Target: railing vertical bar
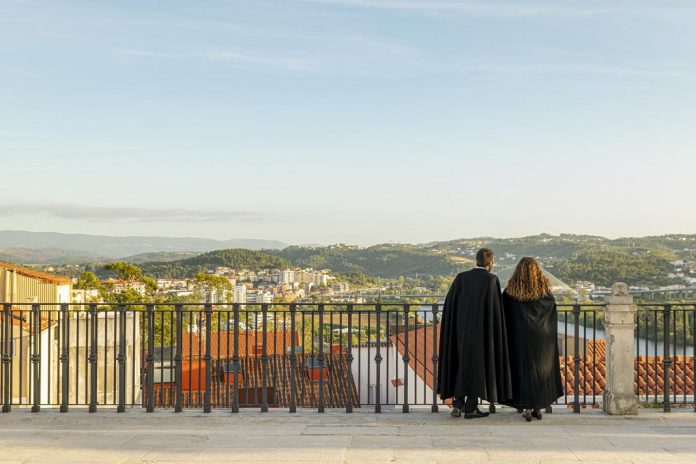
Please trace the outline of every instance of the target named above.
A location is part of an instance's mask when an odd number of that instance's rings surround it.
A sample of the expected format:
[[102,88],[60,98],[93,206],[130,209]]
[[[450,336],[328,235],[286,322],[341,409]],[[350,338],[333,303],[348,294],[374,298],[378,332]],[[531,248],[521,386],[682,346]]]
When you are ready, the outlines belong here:
[[109,311],[107,308],[104,312],[104,337],[103,362],[104,366],[103,373],[102,403],[103,404],[107,404],[108,376],[109,369],[108,364],[108,356],[109,332],[108,327]]
[[677,338],[678,332],[677,328],[678,310],[673,308],[672,321],[672,342],[671,344],[674,355],[672,360],[671,373],[672,377],[670,380],[670,384],[673,388],[672,389],[672,396],[673,394],[672,402],[676,404],[677,398],[677,373],[676,358],[678,351],[678,342]]
[[318,413],[323,413],[325,408],[324,385],[325,367],[324,344],[324,305],[320,304],[318,307],[319,340],[318,351],[318,358],[320,375],[319,376],[319,386],[318,409]]
[[386,397],[384,401],[384,405],[390,405],[390,390],[389,385],[393,377],[391,375],[390,356],[389,348],[391,344],[390,342],[391,338],[391,330],[390,326],[391,320],[391,314],[389,310],[386,310],[384,314],[386,318],[385,331],[385,342],[384,351],[386,355],[385,364],[386,362],[385,383],[386,387],[385,389]]
[[204,413],[211,413],[211,373],[212,369],[211,360],[211,342],[212,336],[211,329],[212,309],[212,305],[208,303],[204,306],[205,320],[205,350],[204,363],[205,367],[204,380],[205,389],[204,396]]
[[[368,398],[368,404],[372,404],[376,396],[376,382],[374,385],[372,382],[372,370],[370,367],[370,360],[372,359],[372,355],[371,351],[372,347],[371,338],[372,327],[371,318],[371,313],[368,311],[366,315],[367,319],[367,331],[366,335],[367,351],[367,372]],[[373,394],[370,398],[369,390],[371,385],[373,388]]]
[[90,354],[89,358],[90,368],[90,397],[89,412],[93,413],[97,411],[97,399],[98,391],[97,387],[98,375],[98,367],[97,363],[98,359],[98,320],[97,307],[96,303],[91,303],[89,306],[89,313],[91,330],[90,331]]
[[175,412],[182,412],[182,380],[183,382],[182,368],[183,356],[182,351],[183,333],[182,335],[183,325],[183,307],[180,303],[175,306],[176,324],[176,344],[175,367]]
[[[395,341],[393,349],[393,353],[395,361],[394,364],[395,374],[395,378],[400,381],[399,372],[399,366],[403,363],[399,362],[398,355],[399,353],[398,348],[400,341],[399,320],[402,315],[396,310],[394,313],[395,330],[394,328],[395,337]],[[395,395],[395,406],[399,404],[400,393],[400,388],[396,388]]]
[[[327,390],[329,393],[329,398],[331,398],[331,392],[336,392],[337,390],[333,375],[328,375],[331,371],[336,372],[336,364],[334,358],[334,342],[333,323],[334,313],[336,309],[334,306],[329,312],[329,329],[328,334],[329,338],[328,345],[329,346],[327,367]],[[340,391],[339,396],[340,398]]]
[[31,359],[33,370],[32,380],[33,384],[32,390],[33,396],[33,405],[31,411],[35,413],[40,412],[41,394],[40,369],[41,357],[40,351],[41,343],[41,333],[40,306],[37,304],[32,304],[31,308],[32,346],[32,354]]
[[[135,388],[136,370],[135,371],[137,351],[141,342],[141,341],[137,339],[136,328],[136,318],[142,316],[143,312],[133,310],[131,314],[132,323],[131,324],[132,329],[131,332],[132,339],[131,360],[131,379],[130,383],[131,397],[130,403],[131,407],[135,406]],[[140,352],[141,362],[142,360],[142,348]],[[140,384],[142,389],[142,381]]]
[[126,307],[122,303],[119,307],[118,317],[119,327],[119,340],[118,363],[119,372],[118,373],[118,403],[117,412],[121,413],[125,411],[126,383]]
[[427,358],[427,336],[428,326],[427,317],[427,313],[424,309],[422,312],[423,325],[422,328],[423,332],[422,337],[422,341],[423,357],[422,362],[423,368],[422,397],[423,405],[428,405],[427,392],[427,383],[425,380],[427,377],[427,364],[429,360]]
[[[581,358],[583,366],[583,381],[582,385],[583,393],[583,397],[582,404],[585,408],[587,404],[587,399],[588,393],[586,388],[588,376],[587,349],[588,345],[587,338],[587,311],[582,311],[583,323],[583,341],[582,350],[583,354]],[[596,344],[593,343],[594,348],[596,348]]]
[[12,338],[10,334],[11,319],[12,317],[11,308],[11,304],[3,304],[3,338],[2,342],[3,348],[2,354],[3,378],[3,403],[2,412],[7,413],[11,412],[11,381],[10,377],[11,371],[11,348]]
[[353,361],[352,346],[352,317],[353,305],[348,303],[347,308],[347,312],[348,330],[347,337],[346,376],[346,413],[353,413],[353,399],[352,395],[353,391],[352,368]]
[[[692,335],[693,353],[691,363],[692,381],[692,385],[694,385],[692,392],[693,392],[692,400],[693,404],[693,411],[696,412],[696,305],[691,306],[692,327],[691,331]],[[685,370],[687,361],[685,359]],[[686,346],[686,339],[685,344]]]
[[[188,345],[189,349],[188,354],[189,369],[188,370],[188,393],[186,405],[189,407],[193,407],[194,400],[192,391],[193,381],[194,352],[193,331],[194,324],[193,321],[193,312],[189,306],[187,313],[188,315],[188,338],[189,342]],[[199,344],[195,361],[198,366],[200,366],[200,359],[201,355],[200,344],[200,336],[199,338]],[[200,381],[197,386],[200,390]],[[201,372],[199,368],[197,372]]]
[[648,403],[650,399],[649,376],[649,315],[644,311],[638,315],[642,315],[644,320],[644,334],[645,342],[644,346],[645,350],[645,374],[644,378],[645,382],[645,402]]
[[[77,404],[79,401],[79,385],[80,351],[80,323],[79,318],[80,314],[78,310],[74,312],[75,318],[75,374],[75,399],[74,404]],[[22,376],[20,371],[20,383]],[[20,387],[20,399],[21,397],[21,385]],[[20,352],[24,352],[23,351],[20,347]],[[22,338],[20,337],[20,343]]]
[[574,360],[574,382],[573,384],[574,396],[573,413],[580,413],[579,390],[580,381],[579,376],[579,365],[580,361],[579,348],[579,342],[580,306],[576,304],[577,305],[573,305],[574,327],[574,348],[573,346],[574,354],[573,358]]
[[[52,330],[53,322],[53,308],[49,306],[47,313],[48,314],[47,321],[47,326],[49,327],[48,334],[48,342],[47,359],[53,359],[52,354],[52,347],[54,339],[54,331]],[[48,403],[53,403],[52,396],[52,371],[54,370],[49,368],[47,372],[47,399]]]
[[594,348],[592,354],[593,358],[592,360],[593,370],[592,374],[593,382],[593,392],[592,396],[593,408],[596,403],[596,399],[597,367],[596,355],[597,341],[597,330],[596,325],[597,315],[595,310],[592,310],[593,336],[593,340]]
[[692,398],[693,404],[693,411],[696,412],[696,304],[692,308],[692,341],[693,345],[692,368],[692,384],[694,385],[692,393],[693,394]]
[[262,367],[262,390],[261,395],[262,397],[261,412],[268,412],[268,397],[267,393],[268,377],[268,365],[269,359],[267,346],[268,342],[267,337],[267,324],[268,304],[263,302],[261,307],[262,315],[262,355],[261,359]]
[[404,330],[404,351],[402,359],[403,360],[404,378],[404,394],[402,412],[406,413],[410,412],[409,403],[408,373],[410,357],[409,352],[409,304],[405,303],[403,306]]
[[[564,346],[564,377],[567,387],[568,383],[568,360],[571,358],[568,353],[568,312],[564,311]],[[564,390],[565,402],[568,406],[568,388],[566,388]]]
[[147,355],[146,360],[147,364],[146,369],[146,394],[147,398],[146,403],[146,412],[154,412],[155,407],[154,396],[154,370],[155,348],[155,316],[154,312],[155,308],[153,304],[149,304],[147,308]]
[[671,305],[664,305],[663,334],[663,341],[664,345],[663,362],[664,381],[663,396],[663,412],[671,412],[670,397],[670,390],[671,386],[670,384],[671,368],[670,345]]
[[[218,374],[212,377],[215,384],[215,398],[212,403],[218,406],[225,406],[228,404],[222,401],[222,386],[220,382],[221,362],[223,358],[222,354],[221,337],[222,328],[221,323],[221,314],[222,312],[219,308],[216,312],[217,324],[217,356],[214,360],[215,372]],[[228,361],[228,357],[224,357],[225,363]],[[228,341],[230,337],[226,337],[226,341]],[[228,385],[226,381],[224,385]],[[225,344],[228,348],[228,343]],[[227,378],[225,375],[225,381]],[[225,400],[227,400],[226,396]]]
[[204,407],[204,398],[201,398],[200,392],[201,386],[205,387],[204,379],[202,379],[203,369],[200,369],[202,360],[204,365],[205,353],[204,343],[205,333],[203,323],[203,317],[205,309],[205,305],[203,305],[203,310],[199,309],[197,312],[197,319],[196,323],[198,328],[198,368],[196,372],[198,389],[197,400],[201,407]]
[[[22,405],[23,394],[23,390],[24,384],[23,385],[24,371],[25,363],[23,357],[24,353],[24,349],[23,342],[24,338],[22,335],[22,324],[19,327],[19,354],[18,377],[18,405]],[[21,307],[18,311],[18,316],[20,320],[20,325],[24,320],[24,307]],[[78,334],[78,340],[79,338],[79,332]]]
[[685,406],[687,402],[687,364],[686,355],[687,333],[687,327],[688,323],[687,318],[686,309],[682,307],[681,311],[682,315],[682,358],[683,366],[682,370],[683,392],[683,402]]
[[60,411],[61,413],[68,412],[69,392],[69,319],[69,308],[67,304],[61,304],[60,308],[63,332],[61,341],[62,351],[60,356],[60,360],[62,369],[61,376],[61,398]]
[[[419,332],[418,313],[417,309],[414,313],[413,335],[414,351],[413,349],[414,360],[413,358],[414,364],[413,389],[413,405],[418,404],[418,386],[417,379],[418,377],[417,372],[419,359],[418,358],[418,336]],[[407,327],[407,329],[410,333],[411,329],[410,323]]]
[[289,413],[296,413],[297,375],[297,359],[296,348],[297,344],[296,325],[296,304],[292,303],[290,306],[290,317],[291,319],[290,324],[291,334],[290,367],[291,374],[290,377],[290,396]]
[[113,338],[113,351],[114,355],[113,370],[113,389],[112,404],[116,404],[118,396],[118,355],[119,351],[118,344],[118,333],[120,329],[119,325],[118,312],[114,309]]
[[[357,343],[358,351],[358,389],[363,385],[362,380],[362,353],[363,349],[362,330],[362,313],[359,309],[357,313],[358,317],[358,345]],[[360,390],[358,390],[361,403],[360,406],[363,404],[360,393]],[[366,392],[369,396],[369,385]]]
[[653,311],[654,319],[654,343],[653,370],[654,392],[654,403],[657,404],[658,402],[659,385],[658,382],[659,381],[658,374],[658,358],[657,354],[658,338],[658,311]]
[[233,331],[233,385],[232,404],[231,413],[239,413],[239,376],[240,368],[239,345],[239,303],[233,303],[233,318],[234,322]]
[[377,304],[375,308],[376,322],[376,345],[375,363],[375,404],[374,413],[381,413],[381,363],[382,359],[381,350],[381,338],[380,334],[381,330],[381,311],[382,309],[381,304]]
[[[231,306],[227,305],[225,315],[226,320],[225,343],[226,349],[225,362],[228,366],[231,360],[230,353],[230,313],[230,307]],[[225,374],[225,405],[229,406],[231,405],[230,394],[229,370],[227,367]],[[236,370],[236,365],[235,367],[234,362],[232,359],[233,377],[234,375],[234,370]]]
[[[253,347],[254,359],[253,367],[255,374],[253,377],[254,381],[253,390],[253,397],[254,399],[253,404],[259,404],[258,392],[259,386],[259,382],[258,380],[260,375],[258,372],[259,363],[258,360],[258,345],[259,347],[258,338],[258,324],[259,312],[255,307],[254,312],[254,349]],[[247,352],[248,350],[248,337],[247,339]]]
[[439,360],[438,357],[438,313],[439,307],[437,302],[432,305],[432,358],[432,370],[433,374],[432,383],[433,386],[432,391],[432,401],[431,412],[436,413],[439,409],[437,402],[438,365]]

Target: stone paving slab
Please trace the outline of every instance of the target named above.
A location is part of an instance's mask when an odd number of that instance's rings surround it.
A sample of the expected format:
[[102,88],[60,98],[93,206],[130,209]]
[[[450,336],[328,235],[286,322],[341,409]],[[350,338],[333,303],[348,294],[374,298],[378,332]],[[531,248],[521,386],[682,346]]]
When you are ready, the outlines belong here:
[[378,414],[363,409],[348,415],[339,411],[328,411],[323,414],[303,410],[294,415],[279,409],[265,414],[254,411],[243,411],[237,415],[219,409],[208,414],[193,410],[177,414],[169,410],[161,410],[151,414],[136,409],[120,414],[107,410],[92,414],[76,409],[64,415],[50,409],[35,415],[23,409],[0,415],[0,464],[19,463],[124,463],[267,463],[284,461],[296,463],[446,463],[529,462],[696,463],[696,412],[676,411],[670,414],[644,409],[638,416],[621,417],[609,416],[598,410],[583,410],[580,415],[564,410],[545,415],[543,420],[527,423],[513,410],[503,408],[487,419],[470,420],[451,418],[446,409],[438,413],[416,411],[406,414],[391,410]]

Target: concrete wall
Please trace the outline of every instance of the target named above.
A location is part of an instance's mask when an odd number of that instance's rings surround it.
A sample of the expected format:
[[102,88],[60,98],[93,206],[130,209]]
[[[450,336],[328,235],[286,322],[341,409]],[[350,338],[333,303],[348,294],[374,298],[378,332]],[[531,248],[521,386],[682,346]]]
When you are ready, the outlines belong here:
[[[358,392],[361,404],[374,403],[374,391],[380,384],[381,404],[389,403],[401,405],[404,401],[404,386],[392,381],[398,379],[403,382],[405,378],[402,356],[393,345],[382,344],[379,348],[375,346],[365,347],[353,347],[354,360],[352,366],[352,373]],[[418,376],[412,368],[408,365],[408,403],[412,405],[421,405],[429,407],[432,402],[432,389]],[[376,363],[375,358],[378,350],[382,357],[379,383],[376,378]]]

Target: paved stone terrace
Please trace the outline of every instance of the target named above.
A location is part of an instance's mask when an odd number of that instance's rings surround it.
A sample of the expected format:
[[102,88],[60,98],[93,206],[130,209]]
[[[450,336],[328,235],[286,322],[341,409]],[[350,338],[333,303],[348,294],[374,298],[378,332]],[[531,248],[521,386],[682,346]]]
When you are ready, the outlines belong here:
[[167,463],[230,462],[375,463],[574,462],[639,463],[696,462],[696,413],[678,410],[670,414],[643,410],[638,417],[610,417],[597,410],[585,410],[577,416],[564,409],[528,424],[511,409],[503,409],[487,419],[469,420],[451,418],[446,407],[439,414],[417,411],[405,415],[393,410],[378,415],[363,409],[349,415],[336,410],[320,414],[313,411],[302,411],[293,416],[283,410],[273,410],[266,414],[246,410],[236,416],[223,410],[207,414],[191,411],[178,414],[165,410],[150,414],[137,410],[119,414],[107,410],[92,415],[78,409],[64,415],[52,410],[35,415],[23,409],[0,415],[0,463]]

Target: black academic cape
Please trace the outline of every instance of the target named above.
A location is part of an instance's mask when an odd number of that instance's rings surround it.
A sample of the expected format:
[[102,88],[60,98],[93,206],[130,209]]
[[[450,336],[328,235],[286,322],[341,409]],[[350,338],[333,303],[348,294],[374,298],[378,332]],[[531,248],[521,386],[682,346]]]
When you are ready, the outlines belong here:
[[558,342],[558,320],[555,300],[552,295],[534,301],[522,302],[504,292],[503,299],[512,377],[513,395],[505,404],[518,408],[541,409],[547,407],[563,395],[563,391],[560,370]]
[[442,400],[454,397],[462,398],[468,396],[479,397],[492,403],[500,403],[512,396],[506,332],[503,314],[502,300],[500,284],[497,276],[480,267],[457,275],[445,300],[441,323],[439,345],[438,392]]

